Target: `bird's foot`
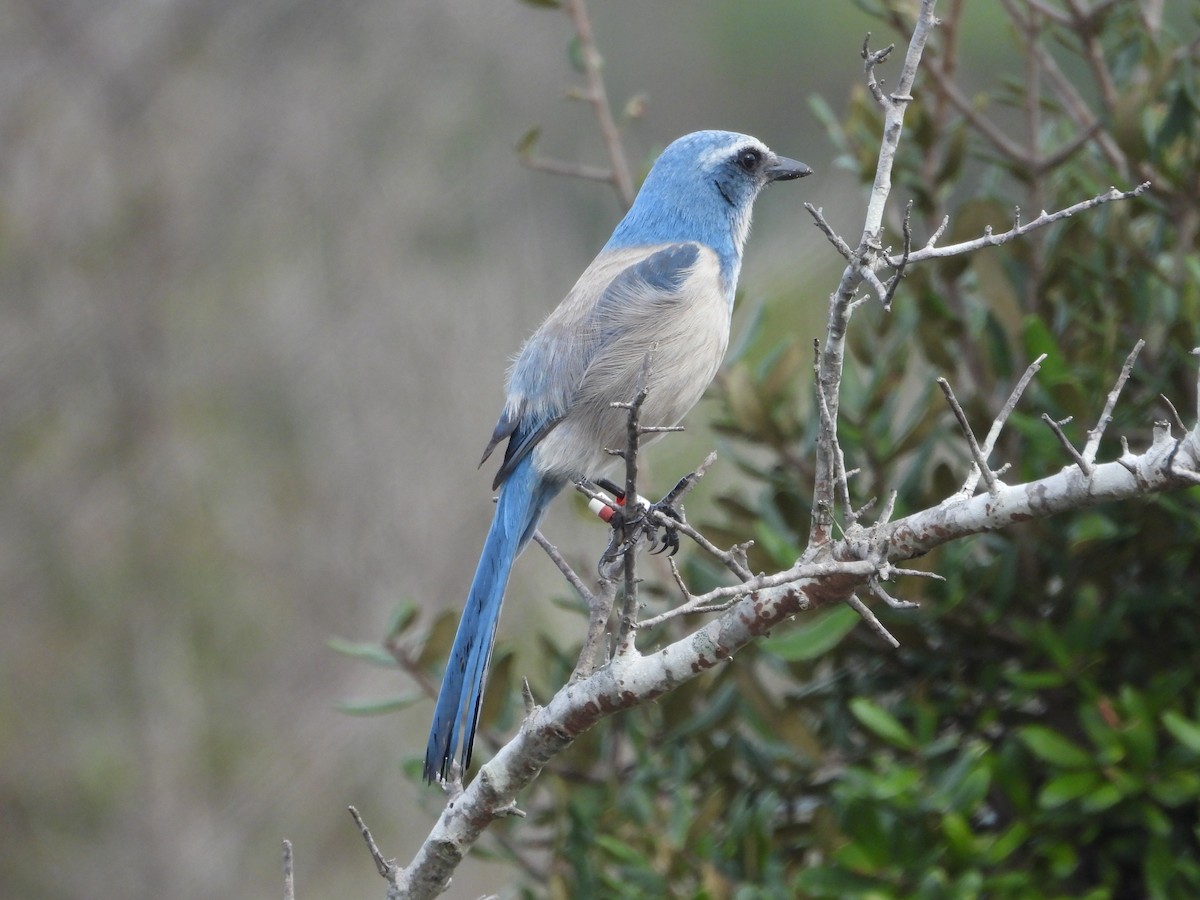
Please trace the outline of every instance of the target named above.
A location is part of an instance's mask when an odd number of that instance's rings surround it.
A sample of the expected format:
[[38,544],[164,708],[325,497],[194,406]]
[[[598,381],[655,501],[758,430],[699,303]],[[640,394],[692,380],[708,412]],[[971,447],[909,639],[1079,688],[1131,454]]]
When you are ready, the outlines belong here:
[[680,545],[678,530],[668,521],[685,522],[682,511],[675,506],[675,502],[691,479],[690,475],[682,479],[668,495],[656,503],[652,503],[639,496],[634,504],[627,503],[625,491],[614,482],[606,478],[596,479],[596,485],[612,494],[620,508],[616,510],[611,521],[614,527],[614,535],[601,563],[610,562],[626,550],[630,542],[634,542],[643,535],[647,537],[651,553],[667,553],[672,557],[678,552]]

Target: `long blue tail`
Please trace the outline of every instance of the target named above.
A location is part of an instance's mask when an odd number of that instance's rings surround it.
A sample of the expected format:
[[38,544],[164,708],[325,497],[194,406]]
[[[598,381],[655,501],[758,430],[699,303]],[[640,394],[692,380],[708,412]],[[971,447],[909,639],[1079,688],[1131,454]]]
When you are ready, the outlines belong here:
[[493,523],[487,537],[459,624],[437,702],[425,756],[424,775],[426,781],[445,780],[452,760],[457,753],[464,773],[469,765],[474,737],[504,594],[513,563],[532,536],[548,504],[563,486],[562,480],[542,478],[534,469],[531,456],[526,456],[502,484]]

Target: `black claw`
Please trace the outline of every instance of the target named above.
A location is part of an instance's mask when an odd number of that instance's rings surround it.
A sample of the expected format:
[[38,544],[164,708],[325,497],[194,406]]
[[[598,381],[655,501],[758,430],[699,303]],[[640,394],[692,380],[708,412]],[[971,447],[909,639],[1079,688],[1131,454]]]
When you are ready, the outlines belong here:
[[[651,524],[654,547],[650,552],[659,554],[666,552],[671,558],[678,552],[680,545],[678,530],[668,524]],[[652,510],[667,518],[682,522],[683,518],[671,503],[670,494],[668,497],[652,506]],[[660,541],[658,534],[658,527],[662,528],[662,536]]]
[[[639,509],[628,509],[624,506],[625,490],[609,478],[597,478],[592,483],[611,494],[620,506],[610,523],[613,527],[613,536],[607,549],[600,561],[601,568],[611,564],[627,549],[626,529],[631,529],[635,542],[639,533],[647,535],[650,545],[650,552],[654,554],[666,553],[673,558],[681,548],[678,528],[652,520],[647,511],[641,514]],[[683,522],[683,515],[672,505],[694,477],[689,475],[682,479],[668,495],[657,503],[650,506],[650,510],[665,518]]]

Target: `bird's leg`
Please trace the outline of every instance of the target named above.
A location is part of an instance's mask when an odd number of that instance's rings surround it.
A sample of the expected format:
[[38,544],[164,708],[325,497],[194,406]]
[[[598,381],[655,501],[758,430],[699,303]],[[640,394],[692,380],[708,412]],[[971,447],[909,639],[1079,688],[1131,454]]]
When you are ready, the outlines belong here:
[[[630,538],[632,521],[624,506],[624,492],[608,479],[598,479],[594,481],[584,479],[576,483],[578,488],[589,497],[589,508],[599,518],[611,526],[611,534],[609,544],[598,563],[598,572],[602,578],[610,578],[612,566],[619,561],[631,544]],[[609,492],[613,497],[608,496],[604,491]]]
[[[606,478],[596,479],[595,484],[602,489],[612,493],[618,505],[611,520],[615,529],[620,527],[625,540],[617,548],[615,534],[605,558],[612,552],[620,552],[631,542],[635,542],[643,534],[647,535],[653,553],[667,552],[672,557],[678,551],[680,544],[677,529],[662,520],[667,519],[684,522],[682,511],[674,506],[678,498],[690,488],[697,478],[694,472],[680,480],[666,496],[656,503],[651,503],[640,496],[632,506],[627,503],[624,490],[614,482]],[[663,533],[660,539],[659,532],[660,528]]]

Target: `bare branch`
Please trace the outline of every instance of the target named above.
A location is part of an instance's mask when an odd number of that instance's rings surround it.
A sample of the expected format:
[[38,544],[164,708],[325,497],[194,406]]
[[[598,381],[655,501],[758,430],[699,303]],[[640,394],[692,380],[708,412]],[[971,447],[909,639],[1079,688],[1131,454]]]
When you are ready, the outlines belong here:
[[1104,432],[1112,420],[1112,414],[1118,399],[1131,373],[1136,360],[1145,345],[1144,339],[1139,339],[1125,361],[1117,380],[1114,386],[1107,396],[1106,402],[1097,424],[1088,434],[1088,440],[1082,453],[1082,459],[1089,464],[1094,462]]
[[[1153,443],[1143,454],[1126,453],[1117,461],[1094,465],[1089,478],[1073,466],[1051,476],[1015,486],[1001,485],[997,496],[983,494],[947,502],[872,530],[871,538],[886,546],[889,558],[895,560],[913,558],[928,552],[937,546],[970,534],[1000,530],[1016,522],[1043,518],[1062,512],[1191,485],[1190,475],[1200,471],[1200,431],[1192,430],[1181,440],[1171,438],[1169,428],[1155,429]],[[1169,457],[1176,462],[1171,469],[1166,464]]]
[[600,583],[600,590],[593,594],[593,601],[589,606],[589,626],[576,665],[569,680],[570,684],[590,675],[598,668],[608,663],[610,659],[610,650],[607,638],[609,620],[615,603],[616,591],[616,581],[607,580]]
[[903,249],[900,260],[892,277],[886,285],[886,293],[882,300],[882,304],[885,310],[890,310],[893,298],[910,260],[912,239],[911,224],[911,216],[913,205],[911,200],[906,205],[905,215],[902,222],[903,244]]
[[1051,429],[1064,449],[1085,476],[1090,476],[1092,472],[1092,467],[1073,445],[1062,429],[1062,425],[1071,422],[1070,417],[1061,421],[1056,421],[1046,413],[1042,413],[1041,418]]
[[[1045,359],[1047,354],[1043,353],[1036,358],[1027,368],[1008,398],[1000,412],[995,418],[981,449],[982,456],[989,458],[1008,418],[1014,410],[1020,398]],[[966,496],[973,493],[980,476],[979,465],[974,464],[959,493]]]
[[875,68],[885,60],[894,49],[894,43],[878,51],[870,51],[869,46],[871,35],[869,31],[864,38],[861,51],[861,55],[864,61],[864,69],[867,76],[868,87],[874,98],[885,110],[891,107],[892,101],[885,94],[881,84],[876,77]]
[[359,829],[361,835],[368,848],[380,876],[390,881],[393,880],[398,868],[395,864],[385,859],[379,849],[370,831],[362,817],[354,806],[348,806],[349,811]]
[[[845,353],[845,342],[849,319],[860,285],[873,279],[872,262],[877,256],[884,212],[891,189],[891,173],[903,127],[905,112],[926,42],[935,24],[935,0],[922,0],[894,93],[886,99],[882,140],[859,246],[848,259],[837,288],[831,297],[825,340],[822,345],[821,364],[816,387],[824,399],[829,419],[836,425],[838,418],[841,380]],[[834,473],[837,463],[832,454],[833,446],[821,441],[818,447],[810,547],[832,541],[831,522],[825,519],[834,502]],[[873,288],[881,299],[886,296],[886,289],[881,294],[878,279],[874,279]]]
[[845,601],[880,637],[895,649],[899,648],[900,643],[879,620],[875,615],[857,596],[851,595]]
[[593,594],[555,546],[549,542],[539,529],[534,532],[533,539],[544,551],[554,564],[589,607],[596,601]]
[[685,584],[674,560],[669,560],[673,578],[685,599],[683,603],[656,616],[648,618],[639,623],[639,629],[648,629],[668,620],[685,615],[699,614],[717,612],[723,612],[737,602],[737,597],[714,604],[704,604],[691,594]]
[[824,217],[823,210],[806,201],[803,205],[813,218],[816,225],[826,236],[830,242],[844,259],[851,261],[854,255],[853,251],[841,236],[837,234]]
[[[833,463],[833,476],[837,499],[845,516],[850,517],[853,513],[849,494],[848,479],[845,467],[844,455],[839,442],[836,423],[832,417],[826,396],[818,389],[816,395],[821,418],[821,427],[819,442],[825,447],[825,452]],[[821,366],[821,356],[819,344],[814,340],[814,374],[819,381]],[[832,522],[833,508],[827,511]]]
[[882,600],[889,606],[896,609],[909,609],[918,608],[919,604],[915,602],[899,600],[893,597],[884,589],[878,576],[872,576],[868,581],[868,588],[872,595]]
[[295,900],[294,874],[293,867],[293,848],[290,840],[284,840],[282,844],[283,854],[284,894],[284,900]]
[[612,184],[616,180],[613,170],[559,159],[523,154],[518,158],[522,165],[531,170],[556,175]]
[[574,24],[579,41],[580,52],[587,81],[587,92],[585,96],[592,106],[604,140],[611,164],[611,180],[626,208],[632,205],[634,194],[633,184],[621,142],[619,130],[613,118],[601,72],[602,61],[596,45],[584,0],[567,0],[566,7]]
[[990,494],[995,495],[998,490],[998,482],[978,444],[964,412],[946,378],[940,377],[936,381],[943,392],[954,414],[962,432],[967,442],[976,467],[982,474]]
[[1188,429],[1175,406],[1165,394],[1159,394],[1160,398],[1167,406],[1172,416],[1172,423],[1180,429],[1181,433],[1187,433]]
[[[994,233],[989,226],[981,237],[945,247],[937,247],[930,244],[910,254],[909,262],[914,263],[936,258],[943,258],[972,252],[987,247],[998,246],[1065,218],[1109,202],[1128,199],[1138,196],[1150,187],[1150,182],[1144,182],[1131,190],[1121,191],[1112,186],[1107,192],[1052,213],[1042,211],[1038,217],[1026,223],[999,234]],[[903,256],[886,258],[889,265],[898,266]]]
[[898,497],[898,491],[893,490],[889,495],[877,521],[877,524],[883,524],[889,521],[894,512],[895,505]]

